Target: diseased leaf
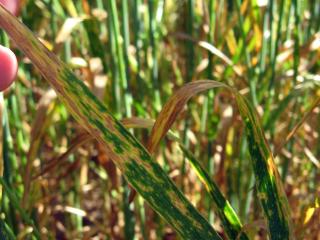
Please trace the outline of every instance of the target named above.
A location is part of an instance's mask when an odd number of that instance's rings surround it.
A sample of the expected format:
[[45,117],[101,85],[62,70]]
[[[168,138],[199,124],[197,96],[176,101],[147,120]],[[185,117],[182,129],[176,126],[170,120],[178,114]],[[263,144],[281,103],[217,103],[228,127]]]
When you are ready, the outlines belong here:
[[231,88],[226,85],[222,83],[214,81],[208,80],[204,80],[202,81],[196,81],[185,85],[181,88],[170,98],[162,109],[154,125],[148,141],[147,148],[151,153],[154,152],[162,138],[166,135],[166,132],[170,129],[177,117],[182,111],[189,99],[195,95],[199,93],[207,90],[212,88],[223,87]]
[[241,222],[228,200],[225,199],[225,198],[219,189],[217,185],[211,178],[208,174],[201,166],[195,158],[192,153],[181,144],[180,143],[180,147],[194,169],[196,173],[202,182],[205,186],[211,197],[213,201],[214,209],[215,212],[220,218],[224,229],[230,239],[241,239],[239,240],[249,239],[245,232],[243,231]]
[[160,113],[152,130],[148,143],[148,149],[152,152],[156,148],[163,137],[173,124],[178,115],[183,109],[190,98],[197,94],[206,90],[218,87],[224,87],[234,94],[241,115],[246,127],[246,133],[249,144],[249,148],[256,181],[256,187],[258,192],[258,196],[261,203],[268,222],[269,233],[272,239],[293,239],[293,230],[291,224],[290,212],[287,200],[280,177],[274,162],[274,158],[272,154],[263,132],[258,115],[255,110],[245,98],[234,89],[222,83],[210,80],[200,80],[185,85],[176,92],[167,102]]
[[238,93],[234,92],[236,97],[238,107],[241,115],[246,127],[246,133],[248,141],[249,150],[251,157],[256,183],[256,187],[258,192],[258,196],[268,222],[269,232],[271,239],[293,239],[293,230],[291,220],[290,211],[287,198],[285,193],[283,187],[278,171],[274,162],[274,158],[264,135],[257,113],[248,101]]
[[158,213],[180,234],[183,239],[195,239],[199,240],[216,239],[221,239],[210,225],[199,213],[180,191],[172,181],[165,173],[158,164],[153,161],[150,155],[145,149],[131,134],[125,127],[110,114],[108,110],[78,78],[52,53],[45,48],[34,36],[31,32],[0,5],[0,25],[9,35],[14,40],[16,44],[30,59],[56,91],[58,96],[79,123],[104,146],[109,156],[131,184],[151,206]]

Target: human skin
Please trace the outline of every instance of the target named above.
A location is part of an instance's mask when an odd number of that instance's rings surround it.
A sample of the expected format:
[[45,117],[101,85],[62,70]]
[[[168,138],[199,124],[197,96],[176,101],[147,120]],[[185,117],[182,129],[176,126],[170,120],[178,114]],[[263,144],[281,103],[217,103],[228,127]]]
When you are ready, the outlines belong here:
[[15,55],[10,49],[0,45],[0,91],[4,91],[6,89],[12,84],[16,77],[18,66],[17,60]]
[[[0,45],[0,91],[4,91],[5,90],[12,84],[16,77],[18,66],[17,59],[15,55],[10,49]],[[13,14],[16,15],[18,14],[19,0],[0,0],[0,4],[2,5],[9,11]]]
[[17,15],[18,14],[19,6],[19,0],[0,0],[0,4],[1,4],[9,11],[14,15]]

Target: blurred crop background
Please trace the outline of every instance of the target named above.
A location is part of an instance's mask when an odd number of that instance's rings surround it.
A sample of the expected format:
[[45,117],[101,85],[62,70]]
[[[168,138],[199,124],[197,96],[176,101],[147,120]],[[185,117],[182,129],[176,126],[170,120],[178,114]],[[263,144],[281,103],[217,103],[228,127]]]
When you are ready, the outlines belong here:
[[[320,107],[320,0],[314,0],[237,0],[233,1],[203,0],[46,0],[23,0],[21,6],[21,20],[86,83],[118,119],[135,119],[136,125],[149,126],[150,122],[141,119],[155,119],[170,96],[185,83],[202,79],[209,79],[226,83],[241,92],[256,108],[279,169],[291,207],[295,233],[298,239],[320,239],[320,185]],[[179,239],[178,235],[149,207],[139,195],[135,196],[100,144],[90,138],[81,126],[77,124],[29,60],[16,50],[19,61],[19,71],[16,83],[4,94],[3,129],[3,151],[4,173],[1,183],[5,188],[1,204],[1,230],[13,239],[33,239],[31,224],[39,231],[42,239]],[[217,89],[193,98],[175,123],[172,132],[194,155],[214,180],[236,211],[244,225],[244,230],[254,239],[267,239],[266,225],[254,188],[254,178],[242,121],[231,93]],[[213,213],[210,197],[176,141],[168,137],[156,151],[155,158],[188,198],[223,236],[220,220]],[[147,142],[151,129],[131,129],[132,133],[143,143]],[[16,49],[14,44],[1,32],[1,43]]]

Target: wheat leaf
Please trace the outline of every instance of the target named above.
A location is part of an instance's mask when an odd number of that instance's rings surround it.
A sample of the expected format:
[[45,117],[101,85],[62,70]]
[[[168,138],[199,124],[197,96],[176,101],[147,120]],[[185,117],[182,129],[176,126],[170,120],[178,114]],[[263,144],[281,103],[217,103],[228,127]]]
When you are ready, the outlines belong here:
[[43,46],[27,28],[1,6],[0,7],[0,25],[9,35],[15,42],[19,49],[23,51],[55,90],[58,96],[79,123],[104,146],[109,156],[125,176],[132,186],[140,193],[156,212],[157,212],[185,239],[221,239],[215,231],[210,225],[199,213],[179,190],[158,164],[153,161],[149,154],[145,149],[131,134],[125,127],[110,114],[108,110],[78,78],[52,53]]

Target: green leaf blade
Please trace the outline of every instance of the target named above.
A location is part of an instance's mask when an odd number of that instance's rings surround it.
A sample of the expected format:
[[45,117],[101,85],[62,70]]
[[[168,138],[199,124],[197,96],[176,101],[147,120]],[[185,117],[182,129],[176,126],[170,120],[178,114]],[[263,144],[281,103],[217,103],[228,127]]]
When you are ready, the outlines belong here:
[[234,92],[235,94],[240,113],[245,123],[249,149],[256,181],[256,185],[259,199],[263,208],[268,224],[269,232],[271,239],[293,239],[293,230],[291,222],[290,211],[288,203],[278,171],[275,165],[273,156],[263,132],[258,116],[254,109],[246,99],[236,92]]
[[[77,121],[93,136],[104,146],[109,156],[130,182],[154,209],[180,234],[183,239],[221,239],[211,226],[198,212],[179,190],[171,180],[164,172],[159,165],[153,162],[151,157],[142,145],[109,113],[107,109],[77,77],[52,53],[45,48],[34,36],[31,32],[1,6],[0,7],[0,25],[16,43],[19,48],[25,53],[50,83],[56,91],[59,97],[67,107]],[[146,187],[146,182],[150,187]]]
[[214,181],[210,177],[207,172],[206,172],[195,158],[192,153],[185,148],[181,143],[180,145],[181,149],[186,156],[190,163],[193,167],[195,169],[196,173],[206,187],[212,199],[213,199],[214,209],[215,212],[219,217],[221,219],[222,225],[228,236],[231,239],[247,240],[249,239],[245,232],[242,232],[242,225],[237,215],[229,202],[223,195]]

